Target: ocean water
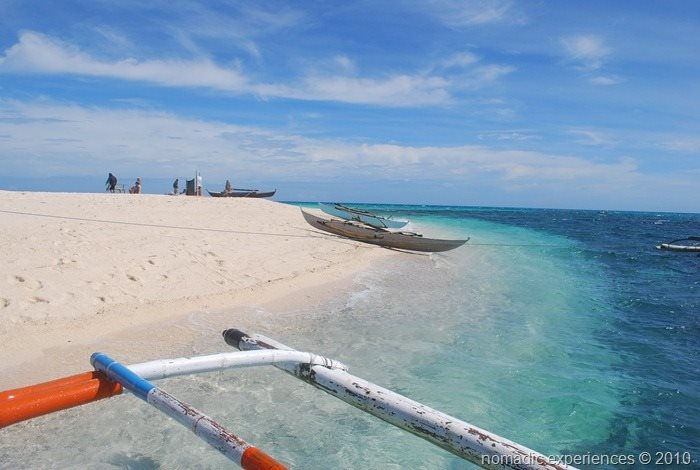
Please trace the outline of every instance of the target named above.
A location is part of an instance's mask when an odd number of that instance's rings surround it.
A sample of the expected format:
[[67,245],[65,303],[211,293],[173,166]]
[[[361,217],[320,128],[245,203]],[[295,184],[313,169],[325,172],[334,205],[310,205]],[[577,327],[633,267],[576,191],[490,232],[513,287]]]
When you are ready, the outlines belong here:
[[[392,256],[357,276],[351,289],[322,305],[311,305],[279,315],[251,305],[245,313],[256,330],[290,346],[337,359],[351,367],[349,372],[550,456],[590,455],[638,457],[643,451],[669,468],[700,468],[700,256],[654,250],[657,243],[700,233],[700,214],[687,214],[406,206],[364,206],[387,214],[412,220],[409,228],[437,237],[471,237],[466,246],[444,254]],[[419,438],[395,428],[273,368],[266,366],[158,381],[158,385],[215,418],[237,434],[294,468],[463,469],[476,467]],[[184,428],[133,397],[126,395],[0,429],[0,468],[201,469],[229,468],[231,463]],[[209,318],[194,314],[182,328],[184,340],[180,354],[203,354],[229,350],[220,337],[222,313]],[[616,467],[579,465],[583,469]]]

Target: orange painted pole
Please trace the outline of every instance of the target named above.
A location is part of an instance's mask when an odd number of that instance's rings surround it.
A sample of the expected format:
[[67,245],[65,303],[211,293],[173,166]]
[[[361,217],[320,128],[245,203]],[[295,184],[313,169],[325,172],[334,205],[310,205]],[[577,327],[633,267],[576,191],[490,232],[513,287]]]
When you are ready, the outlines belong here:
[[92,371],[83,373],[61,378],[46,382],[0,392],[0,402],[8,400],[23,398],[30,394],[37,393],[47,390],[66,385],[83,382],[94,378],[94,371]]
[[121,385],[110,380],[102,372],[92,371],[43,383],[6,391],[0,393],[0,428],[35,417],[84,404],[122,393]]
[[285,470],[289,468],[280,463],[260,449],[255,447],[250,447],[244,451],[241,457],[241,467],[246,470]]

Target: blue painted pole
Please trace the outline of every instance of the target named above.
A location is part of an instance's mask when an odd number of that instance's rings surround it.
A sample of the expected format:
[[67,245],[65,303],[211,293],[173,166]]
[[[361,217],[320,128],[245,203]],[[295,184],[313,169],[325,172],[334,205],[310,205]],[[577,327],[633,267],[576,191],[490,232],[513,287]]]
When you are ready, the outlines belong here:
[[218,423],[188,404],[181,401],[147,381],[104,353],[94,353],[91,357],[91,364],[98,370],[102,372],[112,380],[121,384],[124,388],[187,427],[206,442],[218,450],[231,460],[246,470],[281,470],[286,468],[265,453],[224,428]]

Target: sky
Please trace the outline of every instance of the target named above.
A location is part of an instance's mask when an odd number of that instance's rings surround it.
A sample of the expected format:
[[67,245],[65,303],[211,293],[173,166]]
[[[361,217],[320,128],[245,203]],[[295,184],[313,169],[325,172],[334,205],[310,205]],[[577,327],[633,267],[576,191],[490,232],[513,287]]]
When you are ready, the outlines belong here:
[[128,186],[140,175],[146,192],[168,192],[174,178],[190,178],[199,170],[207,190],[222,190],[226,179],[241,188],[277,189],[278,200],[700,212],[700,2],[693,0],[636,1],[511,0],[295,1],[77,0],[0,0],[0,189],[26,189],[103,191],[108,171]]

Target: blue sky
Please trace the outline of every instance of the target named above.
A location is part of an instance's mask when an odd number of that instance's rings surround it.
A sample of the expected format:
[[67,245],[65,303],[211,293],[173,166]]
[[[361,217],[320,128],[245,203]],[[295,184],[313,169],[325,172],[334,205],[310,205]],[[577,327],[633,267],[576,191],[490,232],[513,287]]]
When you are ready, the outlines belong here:
[[146,192],[167,192],[172,179],[202,172],[206,188],[220,190],[228,177],[236,187],[277,188],[280,200],[295,200],[643,210],[700,212],[700,3],[694,0],[628,1],[405,0],[396,2],[256,1],[0,0],[0,189],[44,184],[52,190],[74,179],[78,187],[100,191],[110,170],[126,183],[141,175]]

